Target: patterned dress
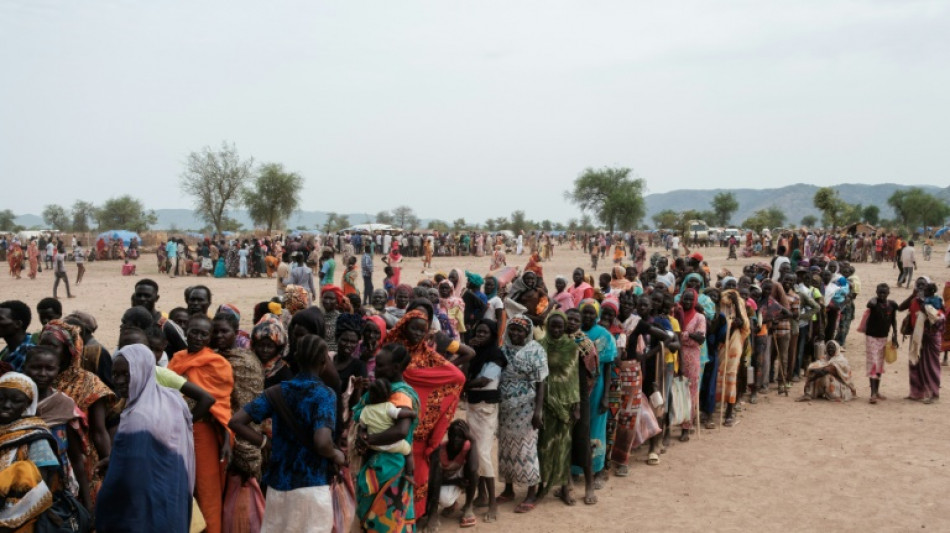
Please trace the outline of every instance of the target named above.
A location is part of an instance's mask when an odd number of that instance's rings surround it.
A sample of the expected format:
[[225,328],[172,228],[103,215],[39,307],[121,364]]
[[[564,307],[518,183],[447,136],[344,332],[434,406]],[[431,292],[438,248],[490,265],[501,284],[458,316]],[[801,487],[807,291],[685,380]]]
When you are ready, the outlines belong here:
[[[544,399],[543,417],[544,423],[539,435],[539,455],[543,485],[542,489],[545,493],[553,486],[570,484],[571,450],[571,439],[574,422],[572,418],[572,408],[580,402],[578,367],[578,346],[569,334],[555,340],[547,336],[540,342],[547,352],[549,373],[546,383],[547,387]],[[554,312],[551,316],[564,315],[559,312]]]
[[532,427],[531,421],[535,406],[536,384],[547,379],[548,369],[546,354],[540,344],[535,341],[531,341],[522,347],[507,344],[502,348],[507,360],[507,365],[501,375],[499,390],[501,395],[499,427],[498,457],[500,476],[507,482],[536,485],[541,479],[537,448],[538,440],[538,431]]

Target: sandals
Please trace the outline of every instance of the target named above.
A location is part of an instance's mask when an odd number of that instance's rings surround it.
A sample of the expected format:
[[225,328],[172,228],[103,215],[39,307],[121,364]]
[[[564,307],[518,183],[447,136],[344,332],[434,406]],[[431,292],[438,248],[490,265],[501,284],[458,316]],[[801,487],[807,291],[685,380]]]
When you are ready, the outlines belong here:
[[460,520],[460,528],[467,528],[474,527],[477,523],[477,518],[474,516],[470,516],[468,517],[462,517]]
[[628,465],[623,465],[623,464],[616,467],[614,475],[618,477],[626,477],[630,474]]
[[536,503],[530,502],[522,502],[515,508],[514,513],[527,513],[531,511],[536,507]]
[[660,459],[659,454],[655,453],[649,453],[648,458],[646,462],[647,464],[652,466],[656,466],[660,464]]
[[723,423],[724,428],[725,427],[734,427],[738,422],[738,420],[734,417],[727,417]]
[[496,497],[496,503],[500,504],[503,503],[509,502],[514,500],[514,498],[515,497],[511,496],[500,495]]

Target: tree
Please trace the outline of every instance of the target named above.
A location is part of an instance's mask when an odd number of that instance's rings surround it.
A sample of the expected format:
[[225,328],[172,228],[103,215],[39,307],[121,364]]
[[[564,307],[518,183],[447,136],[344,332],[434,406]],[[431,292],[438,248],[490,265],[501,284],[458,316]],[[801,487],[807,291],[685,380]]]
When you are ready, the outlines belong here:
[[[435,219],[429,221],[427,225],[427,229],[432,230],[438,231],[441,233],[448,233],[450,229],[449,225],[445,222],[441,220]],[[455,232],[459,231],[458,229],[454,229]]]
[[869,205],[863,209],[862,215],[863,221],[873,226],[877,226],[879,222],[880,218],[880,210],[878,206],[874,205]]
[[16,231],[17,225],[15,222],[16,215],[9,209],[4,210],[0,211],[0,231],[11,232]]
[[516,233],[531,229],[532,223],[526,219],[525,211],[517,210],[511,214],[511,230]]
[[100,230],[107,229],[122,229],[137,232],[147,231],[150,225],[157,223],[157,217],[153,210],[146,211],[142,203],[138,200],[128,195],[109,199],[94,213]]
[[833,232],[837,229],[842,213],[847,207],[846,203],[839,198],[837,191],[830,187],[821,187],[815,194],[813,198],[813,205],[823,213],[822,220],[824,226],[830,226]]
[[485,227],[486,231],[493,232],[497,229],[495,223],[495,219],[491,218],[488,218],[485,223]]
[[376,223],[383,224],[394,224],[394,218],[390,212],[385,210],[377,213],[375,217]]
[[669,229],[677,226],[679,218],[679,214],[675,211],[670,209],[666,209],[655,214],[651,217],[654,223],[655,229]]
[[90,202],[80,200],[76,200],[73,205],[71,210],[72,216],[72,231],[80,233],[85,233],[90,231],[89,221],[95,218],[96,207]]
[[816,216],[812,215],[806,215],[801,219],[800,224],[804,227],[810,228],[815,226],[818,220]]
[[458,232],[464,230],[467,226],[466,222],[464,218],[460,218],[453,221],[452,226],[453,231]]
[[393,223],[398,227],[409,230],[415,229],[419,224],[419,220],[411,207],[403,205],[397,207],[392,210]]
[[553,225],[551,221],[546,219],[542,221],[540,226],[542,231],[550,231],[553,229]]
[[579,226],[578,221],[576,218],[572,218],[568,220],[567,230],[574,232],[577,231]]
[[723,227],[728,225],[732,215],[739,209],[739,204],[732,192],[720,192],[715,195],[711,202],[714,216],[709,219],[703,219]]
[[745,228],[750,228],[758,232],[763,229],[780,227],[784,224],[786,217],[785,213],[775,205],[766,209],[757,210],[753,215],[746,219],[741,225]]
[[185,193],[194,197],[196,214],[203,220],[215,228],[215,233],[221,233],[227,210],[238,206],[241,202],[243,189],[252,177],[253,158],[242,160],[233,144],[222,143],[221,150],[216,152],[207,146],[200,152],[193,152],[188,156],[185,170],[181,178],[181,187]]
[[589,214],[583,214],[581,218],[580,225],[580,229],[585,232],[590,232],[595,229],[591,218]]
[[70,228],[70,220],[66,210],[61,206],[52,204],[50,205],[46,205],[42,213],[42,217],[47,226],[60,231],[68,231]]
[[895,191],[886,201],[894,210],[898,222],[913,232],[917,226],[933,226],[942,225],[950,214],[950,206],[943,200],[916,187],[908,189]]
[[266,227],[268,234],[276,227],[283,229],[283,225],[291,214],[298,209],[300,201],[299,197],[303,184],[303,178],[296,173],[285,171],[283,165],[276,163],[262,164],[259,174],[254,180],[253,187],[243,190],[244,203],[248,209],[248,213],[255,225]]
[[643,199],[645,184],[642,179],[631,179],[632,170],[628,168],[614,168],[607,167],[597,170],[589,167],[575,179],[573,190],[564,192],[565,198],[580,207],[583,212],[592,212],[610,232],[618,228],[623,230],[635,228],[645,215],[645,205]]
[[334,212],[329,212],[324,227],[325,233],[329,234],[337,232],[345,228],[351,226],[347,215],[341,215]]

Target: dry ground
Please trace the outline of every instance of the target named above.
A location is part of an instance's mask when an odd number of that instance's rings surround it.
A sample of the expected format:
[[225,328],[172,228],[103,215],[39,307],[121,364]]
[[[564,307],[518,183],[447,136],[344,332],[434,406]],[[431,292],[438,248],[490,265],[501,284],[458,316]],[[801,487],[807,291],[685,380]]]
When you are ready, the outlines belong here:
[[[793,402],[800,389],[787,398],[769,394],[756,405],[746,405],[737,427],[704,432],[687,444],[674,443],[656,468],[638,461],[627,479],[612,478],[594,506],[567,507],[552,498],[527,515],[512,514],[514,504],[503,504],[498,523],[478,525],[481,530],[534,532],[539,531],[809,531],[910,530],[950,531],[950,513],[944,500],[950,491],[950,397],[930,406],[902,400],[908,391],[905,353],[889,368],[881,390],[890,399],[877,405],[867,404],[868,384],[864,376],[864,340],[855,321],[846,346],[860,398],[847,404]],[[150,275],[161,284],[161,309],[183,305],[183,288],[203,282],[214,291],[214,305],[230,301],[245,312],[243,327],[249,327],[251,306],[274,295],[275,281],[157,276],[154,255],[139,260],[139,277],[120,277],[120,262],[90,263],[83,285],[74,288],[75,299],[63,299],[64,311],[85,310],[97,316],[100,326],[97,336],[108,347],[115,346],[119,317],[128,304],[135,279]],[[42,297],[51,295],[52,274],[44,271],[36,281],[0,276],[0,300],[22,299],[32,306]],[[895,283],[897,272],[889,265],[860,264],[857,268],[864,287],[857,303],[859,312],[880,281]],[[545,277],[552,280],[556,274],[569,274],[576,265],[588,266],[588,257],[559,246],[552,261],[544,263]],[[456,267],[485,272],[490,260],[484,258],[435,258],[435,271]],[[950,276],[938,252],[932,262],[921,262],[919,273],[930,275],[940,287]],[[743,263],[725,261],[725,248],[702,249],[714,271],[723,265],[738,273]],[[418,259],[407,258],[403,278],[412,283],[422,269]],[[908,295],[907,289],[894,289],[891,296],[899,301]],[[510,263],[523,266],[527,258],[511,256]],[[377,259],[377,287],[383,271]],[[444,523],[444,530],[455,530],[455,523]],[[69,264],[72,279],[76,268]],[[600,272],[610,267],[602,262]]]

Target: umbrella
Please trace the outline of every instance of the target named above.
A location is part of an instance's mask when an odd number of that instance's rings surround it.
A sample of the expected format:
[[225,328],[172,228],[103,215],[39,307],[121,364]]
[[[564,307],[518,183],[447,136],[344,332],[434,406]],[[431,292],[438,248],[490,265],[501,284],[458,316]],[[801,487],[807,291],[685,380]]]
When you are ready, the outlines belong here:
[[100,233],[96,239],[113,240],[121,240],[124,246],[129,246],[132,238],[135,238],[141,244],[141,238],[137,233],[126,230],[111,230]]

